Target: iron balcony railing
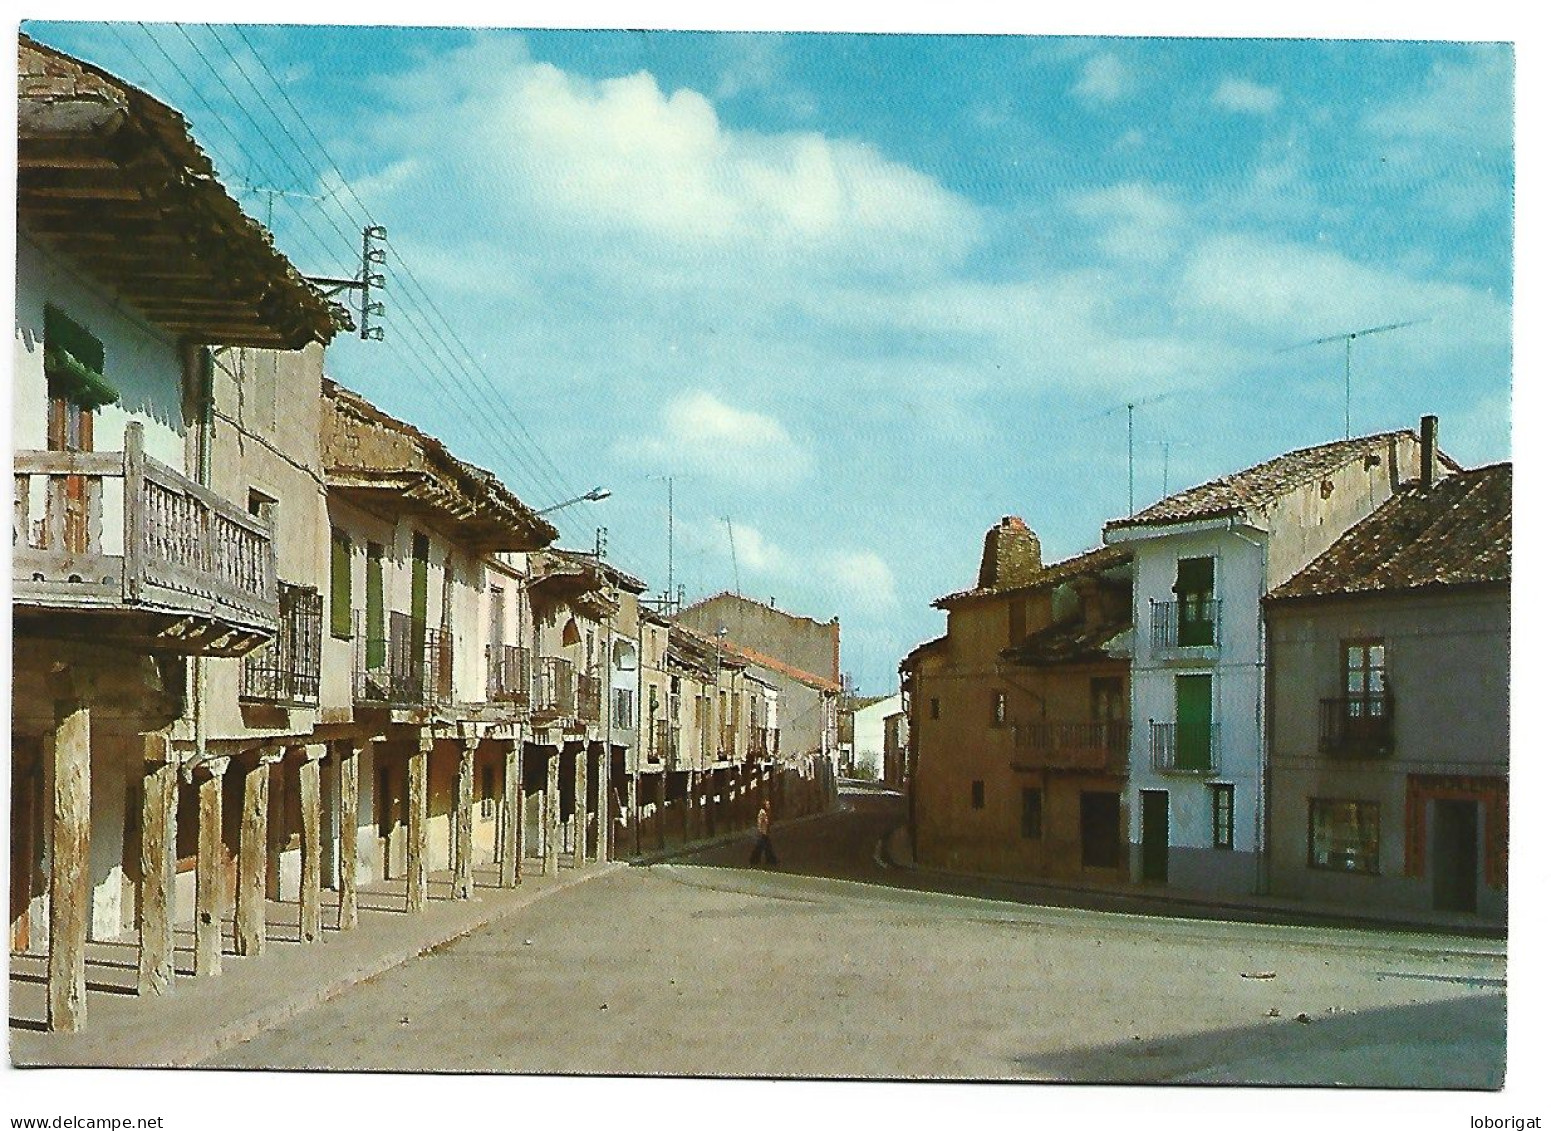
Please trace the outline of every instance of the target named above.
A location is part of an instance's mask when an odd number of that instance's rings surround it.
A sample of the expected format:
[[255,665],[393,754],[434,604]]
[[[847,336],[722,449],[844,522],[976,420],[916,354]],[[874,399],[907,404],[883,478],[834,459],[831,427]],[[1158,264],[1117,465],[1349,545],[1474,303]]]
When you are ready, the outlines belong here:
[[370,626],[365,611],[358,611],[355,618],[354,649],[354,696],[357,703],[402,707],[420,707],[451,703],[453,699],[453,636],[445,630],[430,629],[406,613],[390,613],[385,637],[380,626]]
[[1320,700],[1320,750],[1337,756],[1354,757],[1382,757],[1391,753],[1394,741],[1394,706],[1392,696],[1386,692],[1328,698]]
[[487,662],[487,701],[509,703],[525,707],[530,701],[532,681],[531,651],[521,646],[502,644],[490,644],[486,646]]
[[1219,745],[1219,723],[1162,723],[1152,722],[1151,727],[1151,766],[1156,772],[1174,774],[1213,775],[1220,769]]
[[1038,765],[1042,767],[1105,770],[1123,766],[1128,754],[1131,729],[1128,721],[1072,722],[1040,721],[1016,724],[1014,730],[1015,763]]
[[125,429],[124,452],[19,451],[14,455],[13,555],[13,602],[17,607],[120,610],[129,608],[176,617],[177,629],[158,636],[156,649],[187,654],[242,655],[279,630],[279,612],[274,543],[269,524],[144,453],[142,424],[131,422]]
[[1216,599],[1194,598],[1180,601],[1151,602],[1151,640],[1154,650],[1168,650],[1188,648],[1217,647],[1221,646],[1221,601]]
[[532,708],[535,713],[560,717],[575,717],[577,713],[577,679],[574,667],[569,661],[554,657],[542,657],[539,662],[534,687]]
[[585,721],[595,723],[601,720],[601,680],[597,677],[581,674],[576,677],[577,693],[577,716]]
[[243,701],[284,706],[316,706],[319,701],[323,608],[322,596],[317,589],[280,582],[279,587],[280,626],[276,636],[243,658],[240,697]]

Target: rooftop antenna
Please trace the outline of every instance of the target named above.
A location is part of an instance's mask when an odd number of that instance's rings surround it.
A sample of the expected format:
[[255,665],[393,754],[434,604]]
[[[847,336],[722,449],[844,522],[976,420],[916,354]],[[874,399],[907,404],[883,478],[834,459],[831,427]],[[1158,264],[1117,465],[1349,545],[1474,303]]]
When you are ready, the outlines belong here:
[[1393,331],[1431,321],[1425,318],[1398,322],[1324,337],[1279,349],[1276,353],[1285,353],[1304,348],[1341,341],[1345,342],[1344,426],[1346,440],[1352,437],[1351,420],[1351,362],[1353,341],[1360,337]]
[[1174,395],[1171,391],[1147,397],[1132,400],[1099,413],[1086,419],[1102,419],[1124,410],[1127,416],[1128,484],[1128,514],[1134,515],[1136,511],[1134,500],[1135,496],[1134,413],[1137,408],[1159,402]]
[[1185,447],[1192,446],[1189,442],[1169,439],[1147,441],[1148,443],[1161,448],[1163,461],[1163,480],[1162,493],[1163,497],[1167,497],[1169,493],[1169,454],[1172,447]]
[[741,584],[739,576],[736,553],[736,546],[732,521],[730,516],[723,516],[727,526],[732,566],[734,576],[735,594],[741,597]]

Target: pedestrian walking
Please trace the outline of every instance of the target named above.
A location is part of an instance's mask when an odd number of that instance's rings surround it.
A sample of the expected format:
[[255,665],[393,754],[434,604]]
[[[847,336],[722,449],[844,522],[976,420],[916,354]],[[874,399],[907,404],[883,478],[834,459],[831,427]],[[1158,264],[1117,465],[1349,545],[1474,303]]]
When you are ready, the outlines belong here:
[[778,861],[769,834],[770,823],[771,819],[769,801],[762,802],[756,821],[757,838],[750,860],[751,866],[759,864],[763,856],[772,865],[777,865]]

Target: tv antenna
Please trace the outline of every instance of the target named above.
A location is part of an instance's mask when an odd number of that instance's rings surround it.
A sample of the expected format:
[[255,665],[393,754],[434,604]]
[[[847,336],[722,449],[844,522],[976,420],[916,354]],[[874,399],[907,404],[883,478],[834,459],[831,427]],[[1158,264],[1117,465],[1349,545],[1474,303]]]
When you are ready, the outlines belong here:
[[1382,325],[1324,337],[1286,347],[1275,352],[1280,353],[1341,341],[1345,342],[1344,423],[1346,440],[1351,438],[1351,373],[1352,343],[1358,338],[1397,330],[1426,322],[1431,320],[1424,318]]
[[1193,446],[1187,441],[1183,441],[1167,439],[1147,441],[1148,443],[1161,448],[1163,465],[1163,480],[1162,493],[1165,498],[1169,493],[1168,483],[1169,479],[1169,455],[1171,448]]
[[1176,394],[1170,392],[1166,392],[1143,398],[1134,399],[1089,417],[1086,420],[1103,419],[1122,411],[1126,411],[1127,421],[1128,485],[1128,514],[1135,515],[1135,473],[1134,436],[1134,415],[1135,409],[1159,402]]
[[735,594],[741,597],[741,585],[738,568],[736,552],[736,545],[732,520],[730,516],[724,516],[724,520],[727,526],[731,556],[731,561],[734,577]]

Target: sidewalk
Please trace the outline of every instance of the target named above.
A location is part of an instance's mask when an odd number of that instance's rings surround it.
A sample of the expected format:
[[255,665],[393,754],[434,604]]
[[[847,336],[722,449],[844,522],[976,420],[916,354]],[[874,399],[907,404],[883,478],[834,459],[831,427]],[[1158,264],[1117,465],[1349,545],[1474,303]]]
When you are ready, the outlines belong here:
[[980,875],[919,866],[911,857],[906,826],[900,824],[880,842],[880,863],[922,875],[1012,889],[1035,903],[1045,894],[1053,905],[1083,908],[1103,904],[1127,904],[1123,909],[1105,905],[1104,910],[1123,910],[1140,914],[1173,914],[1196,918],[1252,921],[1300,926],[1320,926],[1412,931],[1501,941],[1507,937],[1505,929],[1465,914],[1445,917],[1432,913],[1386,909],[1370,911],[1343,905],[1315,903],[1251,894],[1229,896],[1132,882],[1096,884],[1050,879],[1027,880],[1012,877]]
[[324,891],[323,934],[315,944],[299,945],[298,905],[271,901],[267,907],[268,944],[260,957],[235,956],[229,919],[225,932],[221,976],[192,978],[193,924],[182,923],[176,931],[176,978],[170,995],[144,999],[135,993],[138,947],[134,936],[88,944],[87,1022],[78,1034],[44,1033],[46,958],[41,955],[12,955],[10,969],[10,1057],[14,1066],[182,1067],[194,1065],[360,983],[514,913],[548,895],[626,867],[623,863],[593,864],[577,871],[563,865],[556,876],[540,876],[535,858],[524,862],[523,882],[515,889],[501,889],[494,867],[475,869],[476,895],[469,901],[452,901],[450,872],[431,873],[427,910],[416,916],[406,914],[403,882],[368,885],[359,889],[359,925],[350,932],[337,931],[337,893]]

